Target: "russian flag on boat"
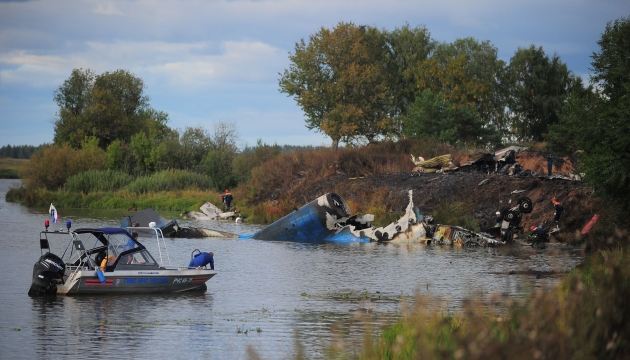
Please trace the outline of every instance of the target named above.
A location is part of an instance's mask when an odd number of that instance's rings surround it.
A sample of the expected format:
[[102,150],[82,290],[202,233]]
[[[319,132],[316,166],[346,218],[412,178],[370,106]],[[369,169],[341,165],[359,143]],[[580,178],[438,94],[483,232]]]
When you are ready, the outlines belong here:
[[58,218],[58,214],[56,209],[53,205],[52,202],[49,209],[49,213],[52,217],[52,222],[55,223],[57,222]]

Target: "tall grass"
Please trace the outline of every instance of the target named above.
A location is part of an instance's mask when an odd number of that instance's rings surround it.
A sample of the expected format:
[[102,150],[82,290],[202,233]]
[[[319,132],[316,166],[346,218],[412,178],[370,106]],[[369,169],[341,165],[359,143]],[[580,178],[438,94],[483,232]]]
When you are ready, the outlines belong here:
[[195,189],[206,190],[212,188],[212,180],[209,176],[182,170],[166,170],[147,176],[139,177],[127,186],[127,190],[139,194],[145,194],[150,192],[182,190],[189,189]]
[[70,177],[66,182],[64,186],[65,191],[76,192],[87,194],[92,192],[115,191],[123,188],[133,182],[136,178],[122,171],[106,170],[90,170]]
[[7,192],[7,201],[21,202],[29,206],[47,206],[52,202],[58,209],[69,208],[112,209],[124,209],[135,208],[139,209],[150,208],[157,210],[168,210],[179,211],[196,210],[207,201],[217,196],[214,190],[207,190],[190,189],[181,191],[167,191],[139,194],[125,190],[121,190],[114,192],[92,192],[88,194],[63,190],[58,191],[38,190],[33,191],[20,186],[19,188],[11,189]]

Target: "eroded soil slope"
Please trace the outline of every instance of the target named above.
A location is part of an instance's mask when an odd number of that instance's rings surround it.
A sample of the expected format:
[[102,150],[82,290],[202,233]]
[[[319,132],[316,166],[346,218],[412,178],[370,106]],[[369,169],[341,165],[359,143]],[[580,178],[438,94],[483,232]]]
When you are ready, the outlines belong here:
[[[296,176],[295,187],[280,190],[288,197],[295,200],[295,206],[299,207],[321,195],[328,192],[336,192],[350,203],[364,203],[377,193],[381,194],[383,205],[394,211],[401,211],[406,207],[408,190],[413,190],[414,202],[423,214],[428,215],[444,204],[452,202],[462,202],[472,209],[470,215],[476,218],[482,228],[492,226],[495,211],[505,207],[512,207],[519,196],[527,196],[531,198],[534,206],[532,213],[523,216],[521,225],[527,229],[530,225],[537,225],[546,220],[551,225],[553,217],[553,206],[550,199],[555,196],[563,205],[565,210],[560,223],[562,230],[560,240],[573,237],[576,230],[581,229],[595,213],[601,212],[602,207],[598,199],[590,195],[592,191],[584,182],[559,179],[550,179],[544,176],[517,177],[470,172],[457,171],[444,173],[418,174],[413,176],[409,173],[385,174],[368,175],[362,178],[351,178],[346,175],[335,175],[321,179],[303,179]],[[544,154],[525,152],[518,155],[517,160],[526,169],[535,170],[539,174],[546,173],[546,162]],[[554,172],[561,172],[567,174],[575,172],[569,159],[556,158],[554,162]],[[511,193],[521,190],[517,195]]]

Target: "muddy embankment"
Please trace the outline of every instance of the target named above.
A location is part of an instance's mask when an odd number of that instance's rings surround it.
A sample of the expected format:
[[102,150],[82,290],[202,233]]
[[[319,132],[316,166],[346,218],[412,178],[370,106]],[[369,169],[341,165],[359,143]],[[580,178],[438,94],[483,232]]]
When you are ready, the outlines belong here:
[[[478,172],[455,171],[442,173],[422,173],[418,174],[404,173],[368,175],[362,178],[351,178],[345,175],[335,175],[306,182],[300,175],[295,175],[295,186],[283,190],[285,196],[295,201],[295,206],[299,207],[327,192],[336,192],[350,203],[365,203],[376,193],[387,208],[393,211],[403,211],[407,204],[407,191],[413,189],[413,200],[423,214],[429,215],[445,204],[456,202],[464,203],[470,210],[470,215],[477,219],[481,228],[494,226],[494,213],[500,209],[514,206],[517,197],[528,196],[533,202],[533,211],[523,216],[521,226],[526,229],[532,225],[537,225],[546,221],[549,226],[553,222],[553,206],[550,198],[555,197],[563,204],[564,210],[560,223],[562,231],[557,240],[568,240],[589,221],[594,213],[601,213],[603,208],[599,199],[591,196],[592,190],[583,182],[556,178],[550,179],[546,177],[546,154],[529,151],[517,153],[517,161],[526,169],[536,171],[536,176],[519,177]],[[567,158],[554,157],[554,173],[569,175],[575,173],[571,160]]]

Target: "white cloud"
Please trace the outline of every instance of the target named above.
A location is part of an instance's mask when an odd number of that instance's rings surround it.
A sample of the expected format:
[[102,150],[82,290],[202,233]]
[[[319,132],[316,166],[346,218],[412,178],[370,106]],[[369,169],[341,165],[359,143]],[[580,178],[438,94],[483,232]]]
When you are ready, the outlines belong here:
[[94,13],[105,15],[123,15],[123,12],[117,8],[113,1],[96,1],[96,8],[94,9]]
[[73,68],[90,68],[99,73],[122,68],[127,69],[141,77],[148,82],[162,82],[178,88],[192,87],[197,88],[225,82],[249,82],[274,81],[283,64],[289,61],[282,50],[260,42],[242,42],[228,41],[221,45],[218,54],[206,54],[212,47],[212,43],[199,43],[133,42],[117,41],[112,43],[89,42],[86,50],[65,56],[55,55],[39,55],[21,51],[0,53],[0,64],[11,65],[0,72],[0,81],[4,84],[29,84],[34,87],[60,85],[60,74],[64,74],[62,79],[67,78]]
[[222,53],[215,55],[179,54],[179,61],[170,61],[160,64],[147,66],[148,72],[169,78],[172,84],[178,84],[182,86],[202,87],[211,84],[226,82],[247,82],[274,81],[278,71],[278,65],[287,62],[285,55],[278,49],[260,42],[226,42],[222,47]]

